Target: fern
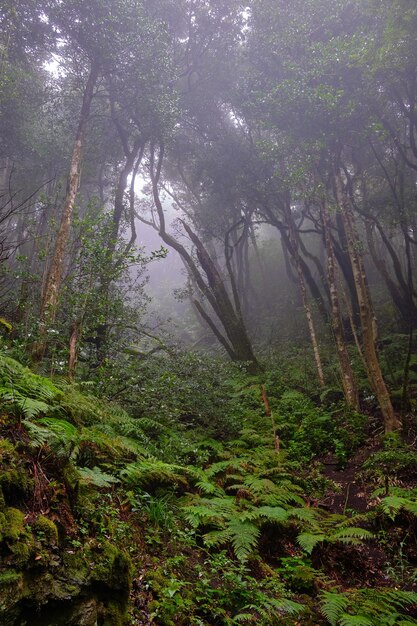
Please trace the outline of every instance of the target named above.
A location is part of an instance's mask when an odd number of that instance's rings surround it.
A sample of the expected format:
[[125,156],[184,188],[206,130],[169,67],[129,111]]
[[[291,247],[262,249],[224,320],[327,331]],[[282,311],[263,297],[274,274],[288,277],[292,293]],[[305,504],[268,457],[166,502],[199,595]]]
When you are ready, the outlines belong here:
[[153,460],[145,460],[127,465],[122,471],[120,475],[124,482],[131,486],[135,486],[151,488],[155,488],[162,485],[182,486],[185,487],[189,485],[186,477],[187,471],[184,467],[177,465],[171,465],[155,459]]
[[281,523],[285,522],[288,518],[288,513],[285,509],[281,507],[262,506],[256,509],[257,518],[264,518],[270,522],[276,522]]
[[316,534],[305,532],[307,533],[300,533],[297,538],[297,542],[300,546],[307,554],[311,554],[316,546],[317,545],[325,541],[327,537],[325,534]]
[[26,419],[23,423],[27,430],[30,436],[30,445],[35,448],[40,448],[47,445],[57,457],[64,457],[69,458],[74,450],[79,441],[77,429],[71,424],[65,421],[52,418],[44,418],[34,422]]
[[297,541],[302,548],[307,554],[311,554],[315,547],[320,543],[324,542],[335,543],[337,542],[352,545],[356,545],[360,544],[365,540],[371,539],[373,536],[371,532],[361,528],[353,527],[335,529],[327,533],[319,532],[305,532],[298,534]]
[[51,407],[43,401],[23,396],[19,391],[4,387],[0,387],[0,398],[13,410],[18,411],[16,412],[22,414],[27,418],[32,418],[42,413],[44,414],[48,412]]
[[228,520],[226,528],[222,530],[209,532],[204,535],[205,543],[209,546],[215,546],[230,542],[232,546],[237,559],[243,562],[247,559],[252,550],[256,547],[260,532],[259,528],[254,524],[248,521],[243,521],[237,517],[233,517]]
[[357,616],[346,614],[342,614],[339,619],[337,623],[341,626],[374,626],[375,622],[368,618],[364,616],[360,615],[355,615]]
[[380,506],[384,514],[391,518],[390,519],[394,521],[397,515],[403,510],[408,512],[417,517],[417,502],[408,498],[394,495],[385,497],[381,501]]
[[7,387],[18,392],[22,395],[47,402],[52,400],[57,397],[62,395],[62,391],[51,382],[48,378],[36,375],[27,368],[23,366],[15,360],[0,353],[0,382],[2,386]]
[[366,540],[373,539],[373,534],[369,531],[362,528],[352,527],[344,528],[334,531],[332,535],[328,539],[328,541],[335,542],[340,542],[350,544],[359,544]]
[[417,603],[417,593],[404,591],[392,590],[359,589],[351,592],[340,593],[327,591],[321,593],[321,611],[332,626],[390,626],[394,624],[417,624],[416,620],[401,613],[408,607]]
[[77,470],[81,478],[80,482],[100,488],[107,488],[112,486],[112,485],[120,482],[117,478],[103,471],[98,467],[91,468],[78,468]]
[[326,591],[322,593],[321,600],[321,609],[323,614],[332,626],[337,626],[340,617],[345,611],[349,605],[349,598],[344,594],[333,592],[328,592]]

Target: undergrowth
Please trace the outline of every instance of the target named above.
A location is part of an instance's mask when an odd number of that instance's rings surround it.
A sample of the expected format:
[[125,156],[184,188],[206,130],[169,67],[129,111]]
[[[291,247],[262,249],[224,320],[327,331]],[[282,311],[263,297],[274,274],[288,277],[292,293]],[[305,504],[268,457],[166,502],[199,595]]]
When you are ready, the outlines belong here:
[[[258,380],[228,368],[228,380],[220,382],[219,371],[210,364],[197,366],[197,377],[203,370],[215,383],[211,405],[207,382],[200,389],[206,396],[200,411],[196,396],[189,402],[186,395],[199,389],[191,379],[170,402],[166,414],[163,409],[167,387],[175,394],[175,382],[188,375],[196,362],[187,358],[175,375],[154,383],[154,402],[158,391],[163,399],[147,413],[145,400],[134,408],[112,403],[93,395],[94,387],[41,377],[6,356],[0,355],[0,600],[0,610],[19,615],[19,608],[29,601],[47,606],[54,598],[52,591],[41,600],[27,590],[13,599],[8,591],[17,579],[23,581],[28,574],[36,581],[52,575],[67,585],[66,571],[79,570],[76,588],[65,587],[68,599],[102,582],[120,599],[119,623],[138,623],[210,625],[259,624],[326,624],[348,626],[355,624],[417,624],[415,581],[406,577],[416,559],[417,490],[405,480],[413,478],[415,451],[390,437],[363,463],[362,476],[369,486],[368,509],[360,512],[346,508],[344,515],[328,509],[322,504],[323,494],[339,488],[320,473],[320,461],[330,453],[341,469],[364,443],[367,436],[366,417],[338,404],[314,402],[299,391],[267,388],[281,449],[276,450],[271,417],[266,415]],[[112,574],[116,563],[123,563],[123,590]],[[227,392],[229,398],[222,407],[218,399]],[[150,379],[141,382],[141,389],[149,389]]]

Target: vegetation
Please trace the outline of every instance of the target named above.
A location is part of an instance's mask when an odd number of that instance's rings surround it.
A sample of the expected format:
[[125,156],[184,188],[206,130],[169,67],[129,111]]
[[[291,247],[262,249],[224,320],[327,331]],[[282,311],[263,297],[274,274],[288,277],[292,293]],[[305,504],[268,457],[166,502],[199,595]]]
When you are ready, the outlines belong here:
[[417,625],[417,355],[416,221],[417,159],[417,8],[408,0],[129,0],[3,0],[0,17],[0,623],[9,626],[239,625]]
[[[330,438],[316,424],[325,423],[338,411],[314,404],[298,392],[281,391],[274,399],[283,417],[292,410],[292,419],[282,437],[278,453],[258,385],[243,372],[207,357],[199,360],[212,384],[204,388],[200,406],[193,398],[187,407],[180,388],[176,412],[163,414],[164,395],[154,399],[152,418],[129,415],[119,406],[106,403],[61,380],[40,377],[3,354],[0,371],[3,380],[0,459],[1,465],[1,608],[7,624],[23,624],[35,610],[40,623],[51,623],[57,610],[62,623],[91,623],[99,617],[104,624],[153,622],[162,624],[317,623],[416,623],[415,575],[410,575],[415,554],[417,495],[409,474],[416,466],[417,453],[392,437],[385,440],[385,448],[371,454],[348,486],[337,482],[326,472],[326,455],[334,455],[334,467],[348,466],[364,440],[351,440],[341,456],[340,445],[352,416],[334,422]],[[176,354],[171,360],[160,359],[164,373],[189,364],[189,355]],[[358,509],[348,493],[359,479],[366,494]],[[222,392],[230,399],[222,406],[216,403],[219,391],[215,384],[220,369],[223,374]],[[199,369],[188,370],[187,383],[199,394]],[[340,495],[345,502],[342,511],[333,504]],[[310,436],[299,436],[307,422]]]

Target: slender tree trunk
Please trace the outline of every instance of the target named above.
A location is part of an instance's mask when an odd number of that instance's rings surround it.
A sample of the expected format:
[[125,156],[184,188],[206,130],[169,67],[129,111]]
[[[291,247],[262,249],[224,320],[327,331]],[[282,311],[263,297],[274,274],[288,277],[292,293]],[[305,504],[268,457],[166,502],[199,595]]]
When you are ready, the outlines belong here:
[[336,198],[340,209],[347,240],[347,246],[352,268],[359,306],[362,333],[363,351],[367,366],[368,377],[377,397],[384,421],[385,431],[389,432],[401,429],[401,423],[394,411],[386,384],[383,377],[379,361],[376,344],[376,322],[372,307],[361,250],[361,243],[356,230],[354,217],[349,198],[345,191],[341,173],[339,169],[335,172],[335,186]]
[[83,149],[95,86],[98,78],[99,70],[97,63],[92,62],[83,98],[78,125],[71,158],[63,211],[48,275],[42,299],[39,325],[40,339],[33,351],[33,359],[36,361],[41,359],[46,349],[47,338],[46,331],[55,318],[57,308],[62,277],[64,269],[65,256],[75,202],[80,180],[80,169]]
[[68,372],[68,378],[70,382],[73,382],[75,375],[75,371],[77,362],[78,354],[78,346],[80,331],[80,325],[78,322],[74,322],[71,329],[69,344]]
[[306,285],[303,271],[300,260],[300,256],[296,232],[290,206],[286,206],[286,215],[289,232],[289,238],[291,245],[293,259],[297,275],[302,298],[303,306],[305,313],[311,341],[319,381],[321,386],[325,387],[325,382],[318,340],[313,315],[308,299]]
[[337,275],[336,262],[331,233],[331,227],[330,218],[325,201],[322,201],[320,207],[321,218],[327,257],[327,269],[330,297],[332,315],[331,320],[342,376],[342,384],[346,401],[351,406],[358,410],[359,408],[359,397],[355,379],[345,339],[341,314],[339,296],[337,284]]

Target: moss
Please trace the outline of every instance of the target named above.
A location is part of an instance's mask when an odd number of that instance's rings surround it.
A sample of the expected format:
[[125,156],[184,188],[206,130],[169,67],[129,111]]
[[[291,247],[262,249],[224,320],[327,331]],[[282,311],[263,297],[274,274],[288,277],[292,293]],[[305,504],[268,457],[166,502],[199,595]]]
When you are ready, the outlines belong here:
[[6,521],[4,531],[4,538],[12,540],[18,540],[21,536],[26,534],[25,519],[25,515],[20,510],[10,507],[6,509],[5,516]]
[[10,550],[14,557],[14,563],[17,565],[24,565],[28,563],[35,555],[35,547],[33,537],[29,536],[25,541],[20,541],[15,543],[10,546]]
[[79,474],[76,469],[71,463],[67,463],[63,469],[63,474],[64,482],[72,489],[76,489],[78,485],[80,478]]
[[0,588],[4,587],[11,584],[18,584],[22,582],[22,574],[14,570],[9,570],[4,572],[0,572]]
[[158,568],[147,572],[146,578],[154,592],[157,593],[161,592],[166,585],[166,575],[164,575],[162,568]]
[[4,512],[0,511],[0,542],[3,541],[6,532],[7,526],[7,521],[6,516]]
[[63,563],[67,578],[72,584],[83,585],[87,583],[91,573],[91,568],[90,563],[93,563],[93,556],[88,548],[89,547],[83,547],[83,549],[73,553],[64,552],[63,557]]
[[8,440],[0,438],[0,462],[4,463],[4,460],[8,459],[14,456],[15,450],[14,445]]
[[117,602],[111,601],[105,604],[103,608],[103,612],[101,617],[103,626],[125,626],[128,622],[128,618],[127,609],[126,605]]
[[54,522],[49,519],[43,515],[39,515],[32,526],[33,530],[40,540],[44,540],[48,543],[52,545],[58,545],[58,531],[57,527]]
[[101,541],[97,546],[96,565],[92,573],[92,576],[94,580],[105,584],[113,590],[128,594],[130,589],[132,574],[132,564],[129,556],[107,541]]

